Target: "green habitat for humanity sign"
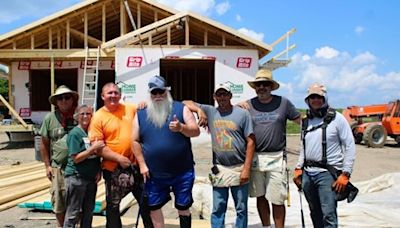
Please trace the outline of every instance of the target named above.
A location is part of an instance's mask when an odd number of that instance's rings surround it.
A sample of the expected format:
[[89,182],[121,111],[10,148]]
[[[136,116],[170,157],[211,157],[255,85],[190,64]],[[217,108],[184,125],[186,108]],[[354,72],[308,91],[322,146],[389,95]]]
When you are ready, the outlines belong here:
[[136,92],[136,85],[134,84],[124,84],[126,85],[122,85],[121,90],[122,93],[127,94],[135,94]]
[[229,81],[225,82],[229,85],[231,90],[232,94],[243,94],[243,84],[235,84]]

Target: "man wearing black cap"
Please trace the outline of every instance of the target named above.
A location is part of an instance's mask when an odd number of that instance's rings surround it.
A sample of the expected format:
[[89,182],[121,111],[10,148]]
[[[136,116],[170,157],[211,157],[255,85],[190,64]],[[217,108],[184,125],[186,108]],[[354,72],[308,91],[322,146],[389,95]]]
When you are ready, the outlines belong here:
[[[344,193],[350,185],[349,180],[353,168],[355,157],[355,145],[353,135],[349,125],[343,115],[337,112],[329,106],[327,96],[326,87],[318,83],[314,83],[309,87],[307,96],[305,102],[309,108],[307,112],[307,118],[303,119],[302,136],[303,145],[294,174],[294,181],[297,186],[302,189],[309,204],[312,220],[314,227],[338,227],[338,222],[336,209],[337,205],[337,193]],[[348,197],[348,202],[352,201],[357,193],[353,191],[352,196]]]
[[145,179],[145,191],[148,197],[148,202],[154,227],[165,227],[164,220],[161,208],[171,199],[170,194],[171,190],[175,196],[175,208],[177,208],[180,220],[180,227],[187,228],[191,227],[191,213],[189,209],[193,203],[192,190],[195,178],[193,154],[191,148],[191,144],[190,137],[198,136],[200,132],[193,114],[180,102],[174,101],[170,93],[170,87],[167,86],[164,78],[160,76],[154,76],[149,81],[149,97],[145,109],[139,110],[133,121],[133,126],[132,137],[133,141],[141,144],[142,152],[139,146],[135,147],[134,152],[140,167],[140,171]]
[[[213,164],[210,180],[213,186],[213,207],[211,217],[211,228],[219,228],[225,226],[225,214],[227,209],[229,194],[230,191],[234,200],[237,215],[235,225],[235,227],[244,228],[248,226],[248,210],[247,206],[248,198],[248,192],[251,164],[253,157],[255,146],[255,140],[253,132],[253,127],[250,115],[248,111],[232,105],[231,102],[232,94],[229,85],[225,84],[220,84],[215,88],[214,97],[218,104],[217,108],[210,105],[197,104],[191,101],[184,101],[185,105],[198,114],[200,119],[199,124],[207,126],[211,134],[213,155]],[[208,120],[206,124],[205,118]]]

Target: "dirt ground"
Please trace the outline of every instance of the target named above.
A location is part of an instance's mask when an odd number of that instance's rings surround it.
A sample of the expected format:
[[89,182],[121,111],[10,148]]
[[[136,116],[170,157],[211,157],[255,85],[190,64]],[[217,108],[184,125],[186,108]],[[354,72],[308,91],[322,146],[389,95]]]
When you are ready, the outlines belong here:
[[[400,151],[398,146],[392,141],[388,141],[384,148],[368,148],[364,145],[357,145],[357,155],[353,173],[351,178],[352,182],[365,181],[387,173],[400,172],[400,167],[398,163],[400,160]],[[0,212],[0,227],[36,227],[40,228],[55,227],[55,219],[41,220],[27,220],[27,218],[40,217],[47,217],[54,218],[53,214],[46,212],[39,212],[21,208],[16,207]],[[10,143],[6,135],[0,132],[0,165],[7,165],[11,164],[24,163],[35,160],[35,155],[33,142],[15,143]],[[209,136],[204,133],[201,136],[192,140],[193,148],[196,164],[196,176],[207,176],[211,165],[211,146],[209,140]],[[297,160],[300,145],[299,136],[288,136],[289,167],[294,167]],[[166,205],[164,212],[166,218],[177,218],[176,211],[172,209],[172,205]],[[133,207],[126,212],[124,216],[132,218],[136,218],[137,212],[137,208]]]

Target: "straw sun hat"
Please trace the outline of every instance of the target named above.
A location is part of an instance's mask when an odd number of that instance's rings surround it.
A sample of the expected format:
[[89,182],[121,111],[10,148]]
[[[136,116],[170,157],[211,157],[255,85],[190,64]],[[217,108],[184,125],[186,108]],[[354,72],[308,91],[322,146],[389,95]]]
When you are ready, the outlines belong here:
[[74,101],[76,101],[80,98],[79,97],[78,93],[70,89],[66,86],[64,85],[60,85],[56,90],[54,94],[49,97],[49,102],[54,105],[56,106],[57,104],[57,96],[59,96],[65,94],[71,94]]
[[264,69],[260,69],[256,74],[255,80],[251,81],[248,81],[248,83],[254,90],[256,86],[255,87],[256,82],[266,81],[272,83],[272,90],[275,90],[279,88],[279,83],[274,80],[273,81],[272,73],[270,70]]

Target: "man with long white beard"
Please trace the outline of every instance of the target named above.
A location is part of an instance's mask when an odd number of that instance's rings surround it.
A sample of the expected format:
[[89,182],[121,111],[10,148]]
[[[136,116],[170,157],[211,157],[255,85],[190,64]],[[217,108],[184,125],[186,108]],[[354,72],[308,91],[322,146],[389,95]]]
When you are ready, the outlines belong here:
[[161,208],[171,199],[170,195],[170,191],[174,192],[175,200],[175,208],[177,208],[180,220],[180,227],[187,228],[191,227],[191,214],[189,209],[193,203],[192,192],[195,177],[194,170],[194,163],[191,145],[190,137],[198,136],[200,132],[193,114],[180,102],[174,101],[170,93],[170,87],[167,87],[165,79],[160,76],[153,76],[148,83],[149,89],[149,98],[146,104],[147,108],[138,111],[134,119],[132,136],[133,140],[141,144],[142,152],[137,143],[134,143],[135,148],[134,153],[145,181],[145,192],[148,197],[148,205],[152,213],[150,213],[154,227],[165,227],[163,214]]

